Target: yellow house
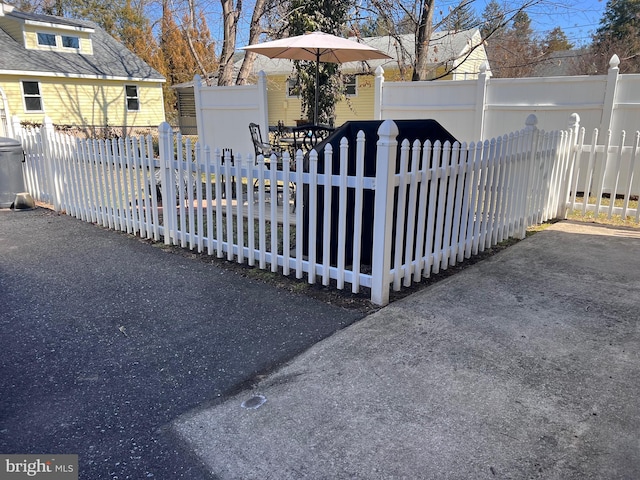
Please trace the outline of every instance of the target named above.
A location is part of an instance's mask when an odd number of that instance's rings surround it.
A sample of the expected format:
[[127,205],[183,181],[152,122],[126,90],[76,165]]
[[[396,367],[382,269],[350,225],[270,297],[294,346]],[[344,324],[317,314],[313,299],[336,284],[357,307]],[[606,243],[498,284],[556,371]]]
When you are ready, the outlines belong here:
[[130,132],[136,128],[145,129],[156,126],[165,120],[162,86],[166,79],[94,23],[81,20],[20,12],[0,2],[0,90],[4,90],[11,115],[17,115],[22,122],[41,123],[45,115],[51,118],[54,125],[90,129],[109,127]]
[[[379,65],[384,69],[385,81],[411,80],[412,66],[415,49],[415,34],[405,34],[397,38],[386,36],[362,38],[363,42],[388,54],[393,59],[346,63],[341,66],[341,71],[345,76],[347,93],[336,106],[334,125],[340,125],[349,120],[366,120],[373,119],[375,71]],[[482,64],[488,60],[479,29],[457,32],[435,32],[431,37],[428,55],[431,79],[454,80],[476,79]],[[270,125],[277,125],[279,121],[287,125],[293,125],[304,116],[302,111],[300,98],[296,95],[296,79],[293,61],[281,59],[271,59],[258,54],[253,66],[253,74],[264,71],[267,77],[268,107],[268,120]]]

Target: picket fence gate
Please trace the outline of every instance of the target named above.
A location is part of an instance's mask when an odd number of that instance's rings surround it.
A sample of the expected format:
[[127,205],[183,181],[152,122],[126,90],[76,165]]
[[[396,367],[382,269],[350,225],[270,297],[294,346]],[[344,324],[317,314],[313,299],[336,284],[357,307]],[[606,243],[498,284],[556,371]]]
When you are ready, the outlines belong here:
[[585,129],[581,128],[577,136],[577,141],[573,148],[571,171],[567,180],[569,193],[566,209],[581,212],[583,216],[588,212],[592,212],[594,216],[603,215],[610,219],[615,215],[636,223],[640,223],[640,206],[638,200],[640,196],[640,131],[636,131],[629,145],[626,131],[621,131],[616,144],[612,143],[612,131],[607,131],[603,145],[598,145],[599,129],[593,129],[591,143],[585,143]]
[[[345,289],[349,284],[353,293],[369,288],[372,302],[382,306],[389,302],[390,289],[399,290],[466,259],[512,236],[523,238],[527,227],[565,214],[574,164],[577,125],[567,131],[543,132],[536,127],[536,116],[530,115],[524,129],[489,141],[474,143],[409,142],[403,138],[398,149],[398,129],[393,121],[384,121],[377,134],[375,176],[364,176],[365,142],[373,142],[360,132],[354,146],[343,138],[337,153],[329,145],[320,155],[312,150],[306,159],[300,150],[292,160],[285,152],[281,169],[268,168],[263,157],[233,155],[185,140],[166,123],[159,126],[159,155],[155,155],[151,136],[111,140],[81,140],[56,132],[47,120],[40,129],[21,129],[19,134],[26,152],[25,176],[29,190],[36,199],[53,204],[55,209],[89,222],[261,268]],[[347,171],[348,149],[356,149],[355,173]],[[340,157],[340,172],[332,171],[334,154]]]

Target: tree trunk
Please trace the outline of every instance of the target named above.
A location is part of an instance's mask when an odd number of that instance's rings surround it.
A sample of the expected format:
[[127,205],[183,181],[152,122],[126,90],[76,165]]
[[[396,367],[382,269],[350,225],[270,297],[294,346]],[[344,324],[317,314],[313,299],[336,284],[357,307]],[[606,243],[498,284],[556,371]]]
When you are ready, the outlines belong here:
[[428,53],[433,21],[433,12],[434,0],[425,0],[420,19],[416,35],[415,56],[415,62],[412,80],[415,81],[428,80]]
[[223,12],[224,37],[220,61],[220,65],[218,79],[218,86],[228,86],[233,84],[233,57],[235,49],[237,30],[237,24],[241,9],[241,0],[238,0],[236,6],[233,5],[233,0],[221,0]]
[[[249,46],[258,43],[260,34],[263,32],[262,28],[260,24],[265,8],[266,0],[256,0],[252,16],[251,25],[249,33]],[[239,72],[237,77],[236,84],[239,85],[243,85],[247,84],[249,74],[251,72],[256,55],[254,52],[246,52]]]
[[209,77],[209,72],[207,72],[201,59],[195,47],[189,30],[184,28],[183,33],[186,38],[190,51],[194,58],[202,76],[207,86],[211,86],[211,80]]
[[191,28],[195,30],[197,21],[196,18],[196,13],[195,0],[189,0],[189,8],[190,28]]

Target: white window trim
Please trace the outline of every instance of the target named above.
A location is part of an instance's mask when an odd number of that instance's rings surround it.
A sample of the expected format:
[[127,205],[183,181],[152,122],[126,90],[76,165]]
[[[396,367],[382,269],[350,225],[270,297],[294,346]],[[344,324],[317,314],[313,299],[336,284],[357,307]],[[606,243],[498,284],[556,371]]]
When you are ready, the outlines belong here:
[[[80,51],[81,41],[79,36],[73,35],[60,35],[60,40],[61,40],[60,44],[62,49],[68,51]],[[78,45],[77,47],[70,47],[64,46],[63,36],[64,37],[68,37],[77,39]]]
[[[344,75],[347,77],[352,77],[354,81],[355,85],[355,93],[351,94],[349,94],[345,93],[345,96],[349,98],[354,98],[358,96],[358,79],[357,75]],[[345,89],[346,87],[346,81],[345,83]]]
[[[77,35],[73,35],[73,32],[62,34],[58,33],[44,32],[40,31],[36,33],[36,41],[37,49],[43,50],[80,53],[82,46],[82,38]],[[41,44],[39,40],[40,35],[50,35],[54,37],[55,41],[55,45],[49,45]],[[68,37],[77,39],[78,47],[69,47],[65,46],[63,41],[63,37]]]
[[[25,114],[40,113],[44,113],[45,111],[44,101],[42,93],[41,83],[36,80],[21,80],[20,83],[22,93],[23,107]],[[37,96],[33,95],[29,95],[25,94],[24,89],[24,82],[37,83],[38,87],[38,93],[39,91],[38,97],[40,100],[41,110],[31,110],[27,109],[27,105],[26,98],[33,98]]]
[[286,98],[291,99],[296,99],[300,98],[300,95],[291,95],[290,93],[289,82],[294,82],[298,80],[294,78],[288,78],[285,83],[285,87],[286,91],[285,94]]
[[[125,105],[127,112],[139,112],[141,111],[141,107],[140,94],[138,85],[135,85],[129,84],[124,86],[125,96]],[[138,105],[138,109],[129,109],[129,100],[134,98],[137,100]],[[134,87],[136,90],[136,95],[137,96],[133,97],[128,96],[127,91],[127,87]]]
[[[36,32],[36,42],[39,48],[48,49],[56,49],[58,46],[58,35],[48,32]],[[40,35],[44,35],[53,36],[55,44],[51,45],[41,44],[39,40],[40,40]]]

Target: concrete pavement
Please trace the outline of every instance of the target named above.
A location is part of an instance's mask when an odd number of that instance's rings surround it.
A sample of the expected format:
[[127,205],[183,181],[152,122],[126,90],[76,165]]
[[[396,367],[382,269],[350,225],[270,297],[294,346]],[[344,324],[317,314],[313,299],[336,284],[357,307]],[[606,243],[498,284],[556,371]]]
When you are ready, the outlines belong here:
[[640,231],[561,222],[488,259],[385,308],[311,347],[284,367],[219,405],[197,409],[173,423],[173,428],[218,479],[562,479],[640,479]]

